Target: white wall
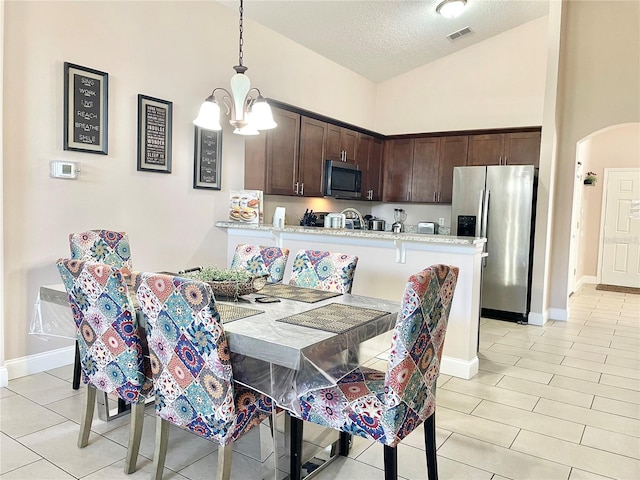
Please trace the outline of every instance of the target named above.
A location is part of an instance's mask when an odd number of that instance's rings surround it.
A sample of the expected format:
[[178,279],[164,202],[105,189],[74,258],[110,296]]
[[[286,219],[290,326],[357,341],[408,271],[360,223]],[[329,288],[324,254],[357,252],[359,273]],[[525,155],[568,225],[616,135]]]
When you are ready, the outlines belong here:
[[491,38],[378,85],[376,96],[376,131],[386,134],[393,134],[541,125],[546,67],[546,34],[548,18],[545,16]]
[[[170,270],[196,264],[224,263],[226,259],[226,234],[212,225],[223,218],[231,189],[243,188],[244,140],[226,128],[223,133],[222,191],[193,190],[193,120],[202,101],[216,86],[227,86],[238,60],[238,13],[215,2],[45,2],[5,2],[4,115],[12,121],[4,123],[4,173],[5,321],[4,346],[7,361],[67,345],[56,341],[43,342],[26,334],[39,285],[60,282],[54,261],[69,254],[68,233],[93,228],[108,228],[129,232],[135,269]],[[246,19],[244,60],[253,84],[266,96],[371,128],[374,115],[374,84]],[[109,155],[63,151],[63,64],[64,60],[109,73]],[[136,171],[137,97],[139,93],[173,101],[173,173],[169,175]],[[78,181],[49,178],[49,162],[55,158],[81,162],[82,170]]]

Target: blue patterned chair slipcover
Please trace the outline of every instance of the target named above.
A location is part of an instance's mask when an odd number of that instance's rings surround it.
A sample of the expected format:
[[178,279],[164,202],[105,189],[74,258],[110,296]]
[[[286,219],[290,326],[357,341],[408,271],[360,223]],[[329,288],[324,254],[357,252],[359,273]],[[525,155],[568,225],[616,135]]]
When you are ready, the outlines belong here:
[[[385,445],[385,471],[391,476],[386,478],[396,478],[396,445],[424,421],[429,480],[437,479],[435,443],[435,400],[436,386],[451,304],[458,277],[458,268],[444,265],[434,265],[410,277],[404,291],[401,310],[398,315],[393,334],[387,373],[363,367],[356,368],[331,387],[311,389],[299,396],[301,419],[379,442]],[[298,425],[291,430],[296,435],[301,435],[302,420],[294,420]],[[291,463],[292,472],[298,472],[293,478],[299,478],[299,465]],[[297,448],[296,439],[292,438],[292,448]]]
[[130,275],[133,269],[131,259],[130,247],[128,237],[126,233],[106,230],[91,230],[79,233],[73,233],[69,235],[69,239],[72,259],[92,261],[107,264],[120,268],[125,275]]
[[268,275],[267,281],[271,283],[278,283],[282,281],[289,253],[289,248],[269,247],[254,245],[239,244],[236,248],[230,269],[241,269],[246,270],[254,275]]
[[351,293],[355,271],[358,260],[357,256],[324,251],[300,250],[295,257],[292,268],[292,276],[288,284],[302,287],[344,293]]
[[76,327],[82,377],[87,386],[87,400],[78,440],[78,447],[83,449],[88,443],[96,397],[96,389],[116,396],[125,402],[132,404],[131,425],[128,451],[125,466],[125,473],[131,473],[135,471],[141,435],[145,400],[151,392],[150,365],[143,353],[135,311],[122,271],[109,265],[72,259],[60,259],[57,263],[58,270],[66,288],[73,317]]
[[234,382],[227,340],[211,288],[204,282],[154,273],[141,273],[136,276],[136,292],[140,308],[146,318],[148,340],[156,399],[157,429],[154,459],[154,478],[162,478],[170,423],[219,444],[218,459],[219,478],[229,478],[232,447],[224,448],[270,415],[274,406],[271,398]]
[[[133,270],[128,236],[125,232],[121,232],[99,229],[76,233],[69,234],[69,238],[71,257],[73,259],[102,263],[114,266],[120,269],[126,277],[130,276]],[[74,390],[79,388],[80,380],[80,370],[78,345],[76,345],[76,354],[72,386]]]

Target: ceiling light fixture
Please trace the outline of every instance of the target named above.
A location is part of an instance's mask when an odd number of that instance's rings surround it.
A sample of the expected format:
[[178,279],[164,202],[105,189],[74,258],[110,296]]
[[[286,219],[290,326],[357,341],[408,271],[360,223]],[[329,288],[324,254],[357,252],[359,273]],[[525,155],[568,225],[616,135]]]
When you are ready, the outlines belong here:
[[[220,122],[220,101],[224,104],[230,117],[229,123],[235,128],[234,133],[244,135],[258,135],[259,131],[275,128],[277,125],[273,118],[270,107],[258,88],[251,88],[249,78],[245,73],[248,68],[243,65],[243,0],[240,0],[239,41],[239,64],[233,67],[236,73],[230,80],[231,93],[224,88],[215,88],[210,96],[206,98],[200,109],[198,116],[192,123],[204,129],[217,131],[222,129]],[[219,91],[219,98],[215,97]]]
[[460,15],[466,6],[467,0],[445,0],[439,4],[436,9],[436,12],[440,14],[446,18],[454,18]]

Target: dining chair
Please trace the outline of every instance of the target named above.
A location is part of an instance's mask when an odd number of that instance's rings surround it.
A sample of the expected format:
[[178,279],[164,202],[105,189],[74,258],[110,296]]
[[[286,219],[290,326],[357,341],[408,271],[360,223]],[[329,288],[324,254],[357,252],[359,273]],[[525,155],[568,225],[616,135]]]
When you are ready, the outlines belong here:
[[[132,266],[129,242],[126,232],[119,232],[101,229],[95,229],[82,232],[69,234],[69,240],[72,259],[82,260],[107,264],[117,267],[124,273],[125,277],[130,276],[132,271]],[[78,344],[76,342],[76,348],[73,377],[72,388],[78,390],[80,383],[80,372]]]
[[351,293],[355,271],[358,260],[357,256],[334,252],[310,250],[299,250],[293,262],[292,269],[292,274],[289,284],[296,286],[343,293]]
[[238,244],[235,251],[231,265],[231,269],[239,269],[246,270],[254,275],[268,275],[266,280],[270,283],[278,283],[282,281],[289,254],[289,249],[269,246],[265,246],[242,244]]
[[113,395],[131,405],[130,432],[124,470],[127,474],[135,472],[141,437],[145,402],[151,391],[151,372],[149,362],[143,355],[141,338],[138,332],[138,323],[132,300],[122,270],[109,265],[73,259],[60,259],[56,264],[65,286],[76,328],[83,382],[87,384],[85,408],[81,418],[80,431],[77,444],[80,449],[87,446],[91,429],[97,390]]
[[217,480],[227,480],[230,475],[233,442],[270,415],[274,406],[270,397],[234,382],[229,350],[224,330],[211,287],[207,283],[175,276],[144,272],[136,276],[136,293],[140,308],[145,317],[156,401],[156,438],[152,479],[161,479],[166,456],[169,423],[219,444]]
[[429,480],[438,480],[435,429],[436,386],[450,309],[458,276],[458,267],[437,264],[433,265],[410,277],[404,291],[401,308],[396,320],[386,373],[362,366],[356,368],[338,380],[336,384],[326,387],[302,389],[298,397],[300,412],[289,412],[291,419],[291,479],[300,479],[303,420],[341,431],[340,453],[345,456],[344,433],[357,435],[384,444],[385,480],[397,479],[397,444],[423,422],[428,476]]

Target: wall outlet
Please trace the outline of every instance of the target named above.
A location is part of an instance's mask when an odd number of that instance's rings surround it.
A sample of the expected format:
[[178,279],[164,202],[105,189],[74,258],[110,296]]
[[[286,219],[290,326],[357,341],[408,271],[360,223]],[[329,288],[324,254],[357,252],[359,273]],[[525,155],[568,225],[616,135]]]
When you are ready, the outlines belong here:
[[440,226],[444,226],[444,219],[445,218],[441,217],[439,218],[439,222],[438,222]]

